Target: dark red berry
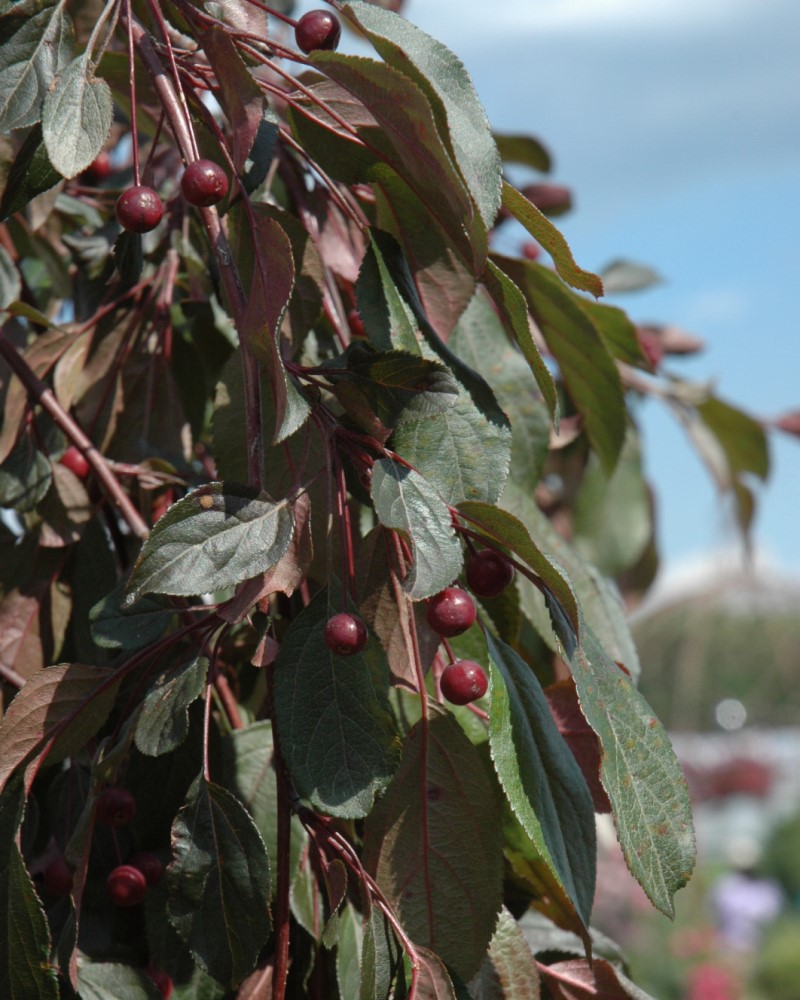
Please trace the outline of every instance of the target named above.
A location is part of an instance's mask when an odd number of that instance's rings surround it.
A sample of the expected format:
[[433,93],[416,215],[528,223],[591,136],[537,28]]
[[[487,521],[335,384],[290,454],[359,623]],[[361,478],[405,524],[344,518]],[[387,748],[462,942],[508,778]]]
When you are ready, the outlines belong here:
[[480,597],[496,597],[506,589],[514,578],[514,569],[510,562],[499,553],[489,548],[478,551],[468,558],[466,564],[466,579],[473,593]]
[[46,867],[43,874],[44,884],[47,890],[55,895],[66,895],[72,891],[73,885],[73,875],[72,871],[63,857],[59,856]]
[[186,201],[195,206],[202,207],[209,207],[217,204],[225,197],[228,191],[228,179],[225,171],[219,164],[207,159],[201,159],[193,162],[188,165],[181,179],[181,189]]
[[112,165],[111,158],[108,152],[102,151],[84,172],[81,178],[89,184],[96,184],[105,179],[112,173]]
[[535,260],[539,258],[541,254],[541,249],[538,244],[533,241],[527,241],[522,244],[522,253],[525,258],[529,260]]
[[156,228],[163,217],[163,204],[157,193],[150,187],[139,185],[133,186],[122,193],[116,204],[116,216],[120,225],[129,232],[140,233],[146,233]]
[[81,452],[76,446],[70,445],[60,459],[59,462],[80,479],[83,480],[88,476],[90,470],[90,466],[87,460]]
[[156,885],[161,881],[164,869],[160,860],[154,853],[143,851],[135,854],[129,859],[128,864],[140,870],[145,877],[148,886],[152,887]]
[[124,787],[113,786],[104,789],[98,797],[96,805],[96,816],[97,822],[106,827],[115,828],[123,827],[131,823],[136,813],[136,800],[132,793]]
[[307,54],[320,49],[332,50],[337,48],[341,33],[341,24],[329,11],[317,9],[306,13],[298,21],[295,28],[295,36],[298,47]]
[[167,972],[153,965],[149,965],[144,969],[145,973],[153,982],[159,990],[164,1000],[167,1000],[172,994],[174,987],[173,981]]
[[480,665],[474,661],[464,659],[460,659],[448,665],[441,674],[440,686],[443,697],[452,704],[459,705],[466,705],[479,699],[486,693],[488,685],[486,673]]
[[339,655],[344,656],[352,655],[361,651],[367,643],[368,633],[366,625],[360,617],[343,611],[329,619],[325,629],[325,642],[329,649]]
[[106,885],[108,896],[115,905],[121,907],[132,907],[141,903],[144,898],[147,888],[147,882],[145,876],[139,869],[129,865],[120,865],[112,870],[106,879]]
[[476,610],[475,605],[470,595],[462,589],[457,587],[449,587],[433,597],[429,602],[426,615],[428,623],[435,632],[444,637],[452,637],[463,633],[474,623],[476,616]]

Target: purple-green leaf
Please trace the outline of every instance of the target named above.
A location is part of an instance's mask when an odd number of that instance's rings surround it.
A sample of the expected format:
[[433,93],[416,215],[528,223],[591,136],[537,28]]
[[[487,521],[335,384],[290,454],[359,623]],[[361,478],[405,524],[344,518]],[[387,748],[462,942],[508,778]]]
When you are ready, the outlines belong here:
[[468,979],[479,966],[493,931],[502,896],[502,831],[490,806],[495,793],[480,755],[451,714],[442,714],[418,723],[406,736],[401,767],[365,823],[365,862],[414,942],[436,949],[437,954],[463,978]]
[[291,504],[285,500],[275,503],[264,493],[234,484],[211,483],[192,491],[172,506],[158,522],[145,542],[128,583],[125,606],[132,606],[141,595],[151,593],[190,596],[231,587],[265,571],[278,562],[288,547],[293,531]]
[[270,932],[270,869],[264,843],[252,819],[240,801],[226,789],[204,779],[201,774],[190,788],[185,805],[175,818],[171,834],[173,859],[167,870],[168,903],[170,920],[190,949],[199,965],[215,979],[231,988],[238,985],[253,968]]

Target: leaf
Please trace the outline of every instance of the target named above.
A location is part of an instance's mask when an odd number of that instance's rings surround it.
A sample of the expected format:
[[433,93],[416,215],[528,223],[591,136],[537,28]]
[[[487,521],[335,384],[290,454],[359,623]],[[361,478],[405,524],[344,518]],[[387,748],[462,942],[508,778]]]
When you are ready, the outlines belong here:
[[[577,602],[572,608],[580,607],[583,618],[591,627],[605,649],[613,659],[622,663],[635,682],[640,674],[640,663],[619,594],[610,582],[599,574],[595,568],[583,560],[573,547],[556,531],[530,494],[512,484],[504,495],[504,501],[517,512],[526,529],[535,537],[546,558],[562,568]],[[542,594],[524,580],[518,580],[522,609],[547,644],[555,651],[556,642]],[[568,613],[574,628],[579,627],[577,616],[564,601],[564,595],[553,591]]]
[[613,294],[642,290],[661,283],[662,279],[658,272],[646,265],[628,260],[616,259],[605,266],[600,273],[606,293]]
[[50,747],[47,758],[49,763],[55,763],[83,748],[88,740],[100,729],[114,704],[118,684],[104,684],[114,675],[111,669],[78,664],[65,664],[47,668],[34,675],[17,694],[0,722],[0,791],[17,767],[36,751]]
[[[415,996],[417,1000],[459,1000],[462,996],[468,1000],[468,994],[462,993],[456,994],[449,971],[440,957],[426,948],[415,946],[419,963],[419,971]],[[406,954],[405,958],[406,972],[406,987],[410,988],[411,978],[410,960]]]
[[401,767],[366,821],[364,835],[364,860],[412,941],[435,949],[438,955],[465,980],[476,971],[486,950],[502,900],[502,830],[490,808],[495,794],[479,753],[450,714],[440,714],[417,724],[406,736]]
[[131,607],[142,594],[150,592],[188,596],[230,587],[265,571],[278,562],[285,552],[291,540],[293,529],[291,506],[287,501],[272,503],[267,494],[234,484],[212,483],[193,490],[171,507],[157,523],[143,546],[127,586],[128,596],[123,606]]
[[393,988],[399,978],[400,986],[404,986],[403,973],[403,952],[384,914],[374,905],[365,919],[361,955],[361,967],[359,1000],[398,1000],[405,993],[395,992]]
[[399,421],[418,421],[448,411],[454,404],[459,393],[459,386],[447,368],[438,362],[423,358],[419,354],[395,350],[376,352],[368,345],[361,343],[350,343],[343,354],[324,363],[321,367],[328,381],[332,382],[338,398],[353,416],[364,406],[388,428],[394,427]]
[[351,903],[347,902],[341,911],[339,925],[339,934],[336,953],[336,978],[340,996],[357,998],[359,994],[361,978],[361,958],[363,934],[360,917]]
[[158,1000],[162,995],[154,981],[142,971],[122,963],[105,962],[101,963],[82,964],[78,971],[78,984],[81,1000],[105,1000],[112,996],[125,997],[125,1000]]
[[611,355],[618,360],[631,365],[648,368],[648,363],[643,351],[636,327],[623,310],[607,304],[592,301],[583,296],[572,292],[573,299],[583,311],[587,313],[599,333]]
[[574,532],[573,543],[578,553],[604,575],[614,578],[637,563],[652,537],[653,527],[650,493],[642,474],[641,453],[638,440],[633,432],[629,431],[624,448],[616,467],[610,477],[605,473],[594,456],[590,457],[574,501]]
[[545,586],[557,599],[568,615],[571,621],[577,625],[579,618],[578,606],[570,583],[559,567],[533,540],[525,524],[515,516],[502,509],[485,504],[467,502],[459,505],[459,511],[469,523],[479,529],[481,533],[495,540],[525,561]]
[[299,795],[324,813],[354,819],[369,814],[376,794],[386,787],[398,763],[398,735],[387,697],[388,669],[383,649],[373,636],[361,652],[344,658],[333,653],[324,642],[325,625],[332,613],[329,593],[323,590],[292,623],[283,639],[274,668],[275,719],[281,735],[284,758]]
[[191,950],[198,964],[215,979],[229,987],[235,987],[253,968],[270,932],[269,900],[270,896],[269,863],[263,841],[245,807],[227,790],[206,780],[200,775],[189,790],[186,803],[175,818],[171,834],[173,859],[166,872],[169,896],[168,909],[171,922]]
[[370,240],[363,258],[355,286],[357,308],[372,344],[379,350],[389,350],[393,348],[419,354],[420,348],[417,340],[415,319],[412,311],[398,290],[390,269],[390,259],[398,254],[398,245],[386,234],[374,229],[370,231]]
[[470,983],[470,993],[477,1000],[540,1000],[540,979],[532,953],[516,921],[507,909],[503,906],[488,951],[478,973]]
[[72,22],[66,10],[66,3],[62,0],[44,8],[26,19],[17,32],[0,47],[0,131],[5,132],[32,125],[40,120],[42,105],[52,81],[70,61],[73,39]]
[[22,285],[20,275],[13,260],[5,247],[0,247],[0,310],[5,310],[20,299],[22,292]]
[[710,430],[724,451],[731,472],[734,477],[749,473],[764,481],[769,477],[770,463],[767,437],[762,425],[757,421],[739,409],[717,398],[713,397],[697,405],[697,411],[706,427]]
[[574,681],[570,678],[548,686],[545,691],[550,709],[559,731],[572,752],[581,769],[591,794],[596,813],[607,813],[611,811],[611,805],[600,781],[600,765],[601,749],[597,736],[589,726],[581,710]]
[[177,667],[166,670],[158,677],[143,701],[135,732],[136,747],[140,752],[149,756],[161,756],[177,748],[186,738],[189,728],[188,708],[201,694],[206,682],[208,663],[205,657],[194,654]]
[[[498,316],[485,293],[478,293],[460,319],[447,344],[474,370],[481,370],[510,422],[512,435],[509,479],[532,493],[536,488],[549,452],[551,423],[546,405],[541,399],[534,376],[525,360],[509,339]],[[522,308],[527,325],[527,310],[522,300]]]
[[[484,278],[486,287],[500,311],[500,315],[504,317],[510,325],[515,339],[535,379],[539,389],[549,409],[552,418],[558,428],[559,405],[554,378],[546,365],[532,336],[528,311],[524,296],[508,275],[490,260]],[[498,318],[496,313],[495,324]]]
[[539,683],[532,670],[509,646],[487,633],[490,662],[490,707],[489,730],[492,759],[509,804],[574,906],[584,925],[588,927],[595,885],[596,845],[594,812],[589,792],[578,765],[556,727]]
[[495,261],[516,283],[524,295],[534,319],[559,365],[564,383],[576,407],[582,415],[590,442],[608,472],[613,469],[624,442],[627,414],[622,386],[614,360],[588,313],[581,308],[579,302],[549,269],[531,262],[495,256]]
[[597,275],[579,268],[575,262],[568,244],[560,232],[533,203],[508,183],[503,181],[502,196],[503,206],[511,213],[551,256],[558,273],[565,282],[575,288],[588,292],[597,297],[603,295],[603,283]]
[[110,88],[105,81],[94,77],[87,55],[75,59],[60,77],[55,87],[49,91],[43,105],[42,124],[42,135],[52,165],[66,178],[72,178],[91,165],[106,144],[113,122],[113,100]]
[[369,4],[356,0],[344,6],[342,13],[363,31],[387,64],[402,71],[425,92],[436,116],[440,135],[448,143],[453,161],[458,167],[486,228],[493,224],[500,204],[500,158],[483,108],[465,67],[450,50],[403,18]]
[[[360,102],[374,121],[372,125],[358,108],[359,120],[358,132],[363,141],[410,187],[426,207],[428,213],[436,218],[464,255],[475,260],[475,270],[480,272],[487,250],[486,227],[477,220],[477,225],[473,224],[474,210],[469,193],[457,171],[437,130],[436,120],[427,95],[408,74],[376,60],[320,50],[312,58],[313,64]],[[318,108],[314,110],[318,117],[325,113]]]
[[266,212],[255,211],[254,220],[253,243],[245,250],[241,247],[239,257],[247,258],[247,253],[252,254],[253,270],[240,334],[253,352],[265,364],[274,396],[275,418],[275,443],[283,441],[297,430],[307,418],[310,408],[306,398],[286,371],[278,345],[280,324],[289,302],[295,282],[295,272],[291,241],[277,219]]
[[35,448],[31,440],[25,436],[0,467],[0,506],[11,508],[21,513],[33,510],[49,490],[52,480],[52,468],[47,458]]
[[62,178],[52,165],[43,142],[41,126],[37,124],[29,133],[12,163],[0,203],[0,221],[6,221],[10,216],[24,208],[32,199],[56,185]]
[[231,126],[233,137],[232,157],[236,172],[242,173],[253,148],[264,120],[265,100],[264,96],[242,60],[230,36],[220,27],[214,26],[198,35],[198,42],[205,52],[215,73],[218,85],[214,92]]
[[[273,760],[273,746],[271,724],[267,721],[259,721],[239,730],[235,730],[225,737],[222,744],[222,765],[225,784],[246,807],[264,841],[268,857],[277,859],[277,785]],[[307,838],[304,827],[297,816],[293,814],[291,822],[290,859],[289,867],[292,878],[296,875]],[[277,886],[272,885],[273,894]]]
[[55,970],[49,962],[51,939],[46,917],[17,844],[16,837],[22,818],[25,801],[21,783],[14,783],[0,800],[0,956],[0,995],[11,1000],[57,1000],[60,994]]
[[547,987],[549,996],[556,1000],[590,1000],[590,998],[602,998],[602,1000],[653,1000],[653,998],[627,979],[617,968],[603,958],[596,959],[591,966],[583,960],[570,960],[558,962],[548,965],[537,963],[541,976]]
[[689,879],[695,862],[695,846],[689,797],[685,778],[664,729],[626,673],[610,660],[590,628],[581,622],[581,642],[577,642],[574,630],[558,606],[551,602],[550,607],[554,628],[562,646],[562,656],[570,665],[584,716],[599,738],[601,746],[601,780],[611,802],[618,837],[627,865],[654,905],[668,916],[674,915],[673,896]]
[[100,648],[132,651],[148,645],[160,637],[174,618],[175,612],[169,601],[160,596],[141,598],[128,607],[123,607],[126,583],[122,582],[90,609],[89,617],[92,639]]
[[439,495],[420,474],[387,458],[377,460],[373,467],[371,487],[372,499],[379,522],[388,528],[403,532],[410,541],[413,551],[413,565],[403,585],[409,596],[416,600],[434,595],[450,584],[458,575],[463,564],[463,551],[453,529],[450,511]]
[[531,136],[514,134],[500,134],[495,131],[494,136],[503,163],[516,163],[531,167],[547,174],[551,169],[552,163],[548,150],[541,144],[539,140]]

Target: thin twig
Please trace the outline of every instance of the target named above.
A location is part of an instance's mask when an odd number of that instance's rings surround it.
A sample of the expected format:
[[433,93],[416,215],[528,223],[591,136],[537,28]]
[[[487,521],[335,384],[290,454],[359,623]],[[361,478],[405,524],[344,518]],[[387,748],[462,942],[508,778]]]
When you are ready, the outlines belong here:
[[116,507],[134,534],[141,539],[147,538],[150,529],[123,489],[103,457],[75,420],[61,407],[52,391],[37,376],[11,343],[0,334],[0,353],[23,384],[31,397],[43,407],[71,441],[83,454],[110,500]]

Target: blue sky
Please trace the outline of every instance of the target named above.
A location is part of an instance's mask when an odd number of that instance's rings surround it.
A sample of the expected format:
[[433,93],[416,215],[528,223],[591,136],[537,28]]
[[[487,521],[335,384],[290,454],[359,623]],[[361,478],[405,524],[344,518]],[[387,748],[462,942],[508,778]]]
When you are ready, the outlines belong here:
[[[800,356],[796,302],[800,270],[800,2],[794,0],[496,0],[406,0],[405,16],[454,50],[466,64],[496,130],[534,134],[545,142],[556,160],[552,179],[574,189],[576,209],[557,220],[581,265],[597,269],[619,256],[650,264],[665,278],[661,286],[617,298],[634,320],[671,322],[705,339],[707,351],[691,361],[670,363],[676,374],[715,381],[719,395],[757,415],[769,416],[800,407]],[[651,475],[660,499],[660,540],[666,563],[673,564],[732,543],[733,535],[706,474],[680,431],[656,403],[649,403],[640,415]],[[755,532],[756,544],[789,572],[800,573],[800,538],[796,513],[800,496],[800,441],[776,434],[773,438],[773,477],[763,495]]]

